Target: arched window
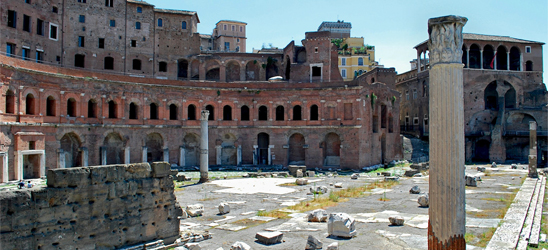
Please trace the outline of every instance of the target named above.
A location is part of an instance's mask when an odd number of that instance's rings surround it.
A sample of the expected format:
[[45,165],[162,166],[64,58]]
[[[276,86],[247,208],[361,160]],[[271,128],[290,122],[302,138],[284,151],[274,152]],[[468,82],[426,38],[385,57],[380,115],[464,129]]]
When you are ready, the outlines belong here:
[[113,70],[114,68],[114,58],[110,57],[105,57],[104,60],[104,69],[107,70]]
[[142,13],[142,7],[137,7],[137,13]]
[[359,66],[363,66],[364,65],[364,61],[362,57],[359,57],[358,60],[358,64]]
[[51,96],[48,96],[46,103],[46,116],[53,116],[57,115],[55,113],[56,105],[55,98]]
[[293,120],[302,120],[302,109],[300,105],[297,105],[293,107]]
[[259,120],[265,121],[268,120],[268,110],[266,106],[260,106],[258,112],[258,119],[259,117],[258,121]]
[[192,104],[187,107],[187,115],[188,115],[187,119],[190,120],[196,120],[196,107]]
[[496,66],[497,70],[507,70],[507,51],[506,47],[502,46],[500,46],[497,48],[496,57],[496,61],[497,65]]
[[35,99],[33,95],[29,93],[26,97],[26,108],[25,112],[27,115],[31,115],[35,114]]
[[72,117],[76,117],[76,103],[75,99],[71,98],[67,100],[67,116]]
[[6,107],[5,112],[8,113],[12,114],[15,113],[15,96],[13,91],[9,90],[6,93]]
[[493,69],[494,67],[494,57],[495,53],[494,52],[494,48],[490,45],[486,45],[483,50],[483,69]]
[[182,29],[187,29],[187,22],[186,21],[182,21]]
[[141,29],[141,23],[140,22],[136,22],[135,24],[135,28],[139,30]]
[[96,118],[97,116],[97,102],[95,100],[91,99],[88,102],[88,118]]
[[241,120],[244,121],[248,121],[250,120],[250,116],[249,107],[247,106],[242,106],[241,109]]
[[154,103],[151,103],[150,106],[150,119],[152,119],[157,120],[158,118],[158,105]]
[[533,62],[531,61],[527,61],[526,64],[526,71],[533,71]]
[[208,120],[214,120],[214,107],[211,105],[207,105],[206,108],[207,112],[208,110],[209,112]]
[[318,120],[319,116],[318,107],[317,105],[312,105],[310,108],[310,120]]
[[157,21],[157,26],[159,27],[163,27],[163,21],[160,17]]
[[135,103],[131,102],[133,103],[130,103],[129,110],[129,119],[138,119],[138,107]]
[[276,107],[276,121],[283,121],[284,119],[284,107],[280,105]]
[[468,54],[469,60],[468,64],[468,68],[474,68],[478,69],[481,68],[481,54],[479,46],[475,44],[472,44],[470,47]]
[[117,109],[117,104],[112,100],[108,102],[108,110],[109,112],[108,117],[111,118],[117,118],[117,113],[116,115]]
[[132,66],[133,70],[141,70],[141,60],[137,59],[133,59],[133,64]]
[[167,72],[167,62],[159,62],[159,72]]
[[226,104],[223,108],[223,120],[229,121],[232,120],[232,110],[231,106],[227,105]]
[[178,109],[177,105],[173,104],[172,103],[169,107],[170,113],[170,120],[177,120],[178,118]]

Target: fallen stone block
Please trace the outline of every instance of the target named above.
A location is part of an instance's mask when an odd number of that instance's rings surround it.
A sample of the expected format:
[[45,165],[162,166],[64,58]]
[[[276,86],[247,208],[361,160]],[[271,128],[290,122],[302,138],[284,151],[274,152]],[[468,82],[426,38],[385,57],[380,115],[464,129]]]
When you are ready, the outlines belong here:
[[334,186],[336,188],[342,188],[343,187],[343,183],[335,183]]
[[243,242],[238,241],[236,242],[232,245],[230,249],[233,250],[249,250],[252,248],[249,245]]
[[270,245],[280,243],[282,242],[283,234],[284,233],[278,232],[257,232],[255,237],[257,240],[259,242],[266,245]]
[[296,180],[296,184],[299,185],[306,185],[308,184],[308,180],[303,178],[300,178]]
[[338,250],[338,242],[334,242],[330,244],[329,244],[326,249],[327,250]]
[[394,216],[389,217],[390,224],[393,226],[403,226],[404,224],[404,218],[398,215]]
[[381,174],[384,176],[390,176],[393,175],[389,172],[382,172]]
[[486,170],[486,168],[484,167],[477,167],[477,171],[480,172],[485,172]]
[[181,173],[177,173],[176,178],[177,181],[187,181],[191,180],[191,178],[187,178],[185,174]]
[[200,216],[203,214],[204,210],[204,206],[201,204],[196,204],[192,205],[188,205],[185,210],[186,210],[187,214],[191,217],[195,217]]
[[491,167],[493,168],[497,168],[497,164],[494,162],[492,162]]
[[228,203],[224,203],[224,202],[219,204],[218,209],[220,214],[226,214],[230,212],[230,207]]
[[355,225],[355,221],[352,217],[345,213],[330,213],[328,221],[328,235],[346,238],[350,238],[356,235]]
[[383,180],[388,181],[399,181],[399,177],[397,176],[388,176],[390,177],[385,177],[385,179]]
[[413,186],[409,191],[409,193],[414,194],[419,194],[421,190],[420,189],[417,185]]
[[308,214],[308,222],[326,222],[328,217],[326,210],[321,209],[317,209],[312,211]]
[[314,177],[315,175],[315,171],[314,171],[308,170],[310,171],[306,171],[307,178],[308,177]]
[[185,247],[189,250],[200,250],[202,249],[199,244],[200,243],[189,243],[185,244]]
[[518,166],[516,164],[512,164],[511,167],[511,169],[518,169]]
[[170,175],[171,171],[171,167],[169,163],[167,162],[154,162],[150,164],[150,165],[152,169],[153,177],[165,177]]
[[296,172],[296,178],[302,178],[303,177],[303,173],[301,169],[298,169]]
[[478,177],[472,176],[467,176],[469,175],[465,176],[466,186],[477,187],[477,185]]
[[415,174],[420,173],[418,170],[406,170],[404,174],[405,176],[410,177],[414,176]]
[[429,207],[429,198],[428,194],[423,194],[418,198],[418,202],[420,206],[421,207]]
[[351,175],[351,179],[358,179],[360,175],[358,174],[360,173],[355,173]]
[[306,250],[311,250],[322,249],[323,245],[323,243],[318,239],[311,235],[309,235],[307,241],[307,243],[305,247]]
[[414,175],[412,176],[414,177],[423,177],[423,174],[422,173],[418,173]]
[[326,194],[328,192],[328,188],[325,186],[320,186],[315,189],[312,186],[310,189],[310,193],[315,194]]

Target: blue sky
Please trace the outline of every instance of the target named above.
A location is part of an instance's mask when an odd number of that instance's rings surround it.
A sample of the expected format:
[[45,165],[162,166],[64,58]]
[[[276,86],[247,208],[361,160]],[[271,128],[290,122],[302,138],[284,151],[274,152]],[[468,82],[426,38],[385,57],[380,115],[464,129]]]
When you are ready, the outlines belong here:
[[[261,0],[144,0],[160,8],[197,11],[201,22],[198,26],[199,33],[211,34],[214,24],[220,20],[237,20],[247,23],[247,52],[272,44],[276,47],[283,48],[293,39],[298,45],[307,31],[316,31],[321,22],[341,20],[352,23],[352,37],[364,37],[365,43],[376,46],[376,60],[386,67],[395,67],[399,74],[410,69],[409,61],[417,57],[413,47],[428,38],[427,29],[428,18],[449,15],[460,15],[469,19],[463,32],[507,36],[546,43],[548,42],[548,0],[529,0],[525,1],[509,0],[464,0],[442,1],[426,0],[422,1],[402,0],[337,1],[317,0],[312,1],[290,0],[265,1]],[[543,57],[548,59],[548,50],[543,46]],[[548,63],[543,62],[544,72],[548,72]]]

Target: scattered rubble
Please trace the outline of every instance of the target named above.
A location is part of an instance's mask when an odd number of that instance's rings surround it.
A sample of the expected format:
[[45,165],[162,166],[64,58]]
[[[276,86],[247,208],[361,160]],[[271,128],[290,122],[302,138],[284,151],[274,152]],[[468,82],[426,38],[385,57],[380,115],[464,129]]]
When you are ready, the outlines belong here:
[[327,215],[328,217],[326,210],[321,209],[317,209],[313,211],[311,211],[308,215],[308,222],[326,222],[327,220]]
[[307,241],[307,243],[305,247],[306,250],[311,250],[322,249],[323,245],[323,243],[318,239],[311,235],[309,235]]
[[238,241],[236,242],[231,246],[230,250],[249,250],[252,248],[249,245],[243,242]]
[[187,205],[186,209],[185,209],[187,213],[190,217],[195,217],[200,216],[203,214],[204,210],[204,206],[201,204],[196,204],[192,205]]
[[283,234],[284,233],[278,232],[257,232],[255,237],[257,240],[259,242],[266,245],[270,245],[280,243],[282,242]]
[[356,235],[355,225],[355,221],[352,217],[345,213],[330,213],[328,221],[328,235],[346,238],[350,238]]
[[409,191],[409,193],[414,194],[420,194],[421,190],[418,185],[416,185],[412,187]]
[[343,183],[335,183],[334,186],[336,188],[343,188]]
[[477,167],[477,171],[480,172],[485,172],[486,170],[486,168],[484,167]]
[[390,224],[393,226],[403,226],[404,222],[404,218],[398,215],[394,216],[389,217]]
[[359,179],[357,178],[361,175],[359,173],[355,173],[351,175],[351,179]]
[[418,199],[418,204],[419,202],[420,207],[429,207],[429,198],[428,194],[423,194],[421,195],[420,195]]
[[479,179],[479,177],[466,175],[465,178],[466,186],[477,187],[477,182]]
[[338,250],[338,242],[334,242],[330,244],[329,244],[326,249],[327,250]]
[[230,207],[228,203],[222,202],[224,203],[220,203],[218,207],[219,213],[220,214],[226,214],[230,212]]
[[299,185],[306,185],[308,184],[308,180],[303,178],[298,178],[300,179],[296,179],[296,184]]

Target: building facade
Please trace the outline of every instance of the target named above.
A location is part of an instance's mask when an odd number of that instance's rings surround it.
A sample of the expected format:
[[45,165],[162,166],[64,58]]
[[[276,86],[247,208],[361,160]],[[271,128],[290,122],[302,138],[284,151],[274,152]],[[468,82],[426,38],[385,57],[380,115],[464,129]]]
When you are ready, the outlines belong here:
[[[464,122],[466,141],[466,160],[485,162],[527,162],[529,151],[529,121],[535,121],[538,125],[538,154],[539,164],[546,165],[547,157],[548,95],[542,79],[542,43],[508,37],[473,34],[463,34],[464,41],[462,62],[464,66],[463,72],[464,86]],[[428,111],[429,69],[427,54],[427,43],[423,42],[415,47],[417,51],[416,68],[397,76],[396,87],[401,94],[400,119],[402,133],[408,133],[420,137],[429,137]]]
[[[23,31],[19,21],[10,27],[3,21],[2,43],[15,45],[0,56],[0,167],[1,181],[42,177],[48,169],[107,164],[166,161],[173,165],[194,166],[199,165],[200,123],[198,116],[202,110],[209,110],[209,163],[222,166],[303,165],[312,168],[335,168],[356,169],[402,158],[399,130],[399,93],[389,84],[363,77],[351,82],[343,82],[338,69],[338,52],[331,42],[330,32],[307,32],[299,47],[292,41],[283,50],[261,53],[203,52],[204,45],[215,44],[215,40],[195,32],[199,19],[195,12],[156,9],[142,1],[106,1],[105,5],[74,0],[66,9],[59,8],[56,14],[63,13],[60,20],[43,18],[67,30],[57,41],[47,38],[35,41],[51,43],[53,56],[61,56],[58,64],[45,63],[50,51],[44,44],[44,60],[21,58],[22,43],[34,53],[37,47],[29,32]],[[22,3],[2,5],[2,17],[41,16],[30,10],[43,3],[37,0],[31,5]],[[83,67],[69,67],[64,63],[78,64],[77,55],[83,55]],[[112,66],[113,70],[100,70],[101,66]],[[282,76],[283,80],[267,81],[276,76]],[[133,67],[139,61],[140,69]],[[105,37],[104,44],[98,39]]]

